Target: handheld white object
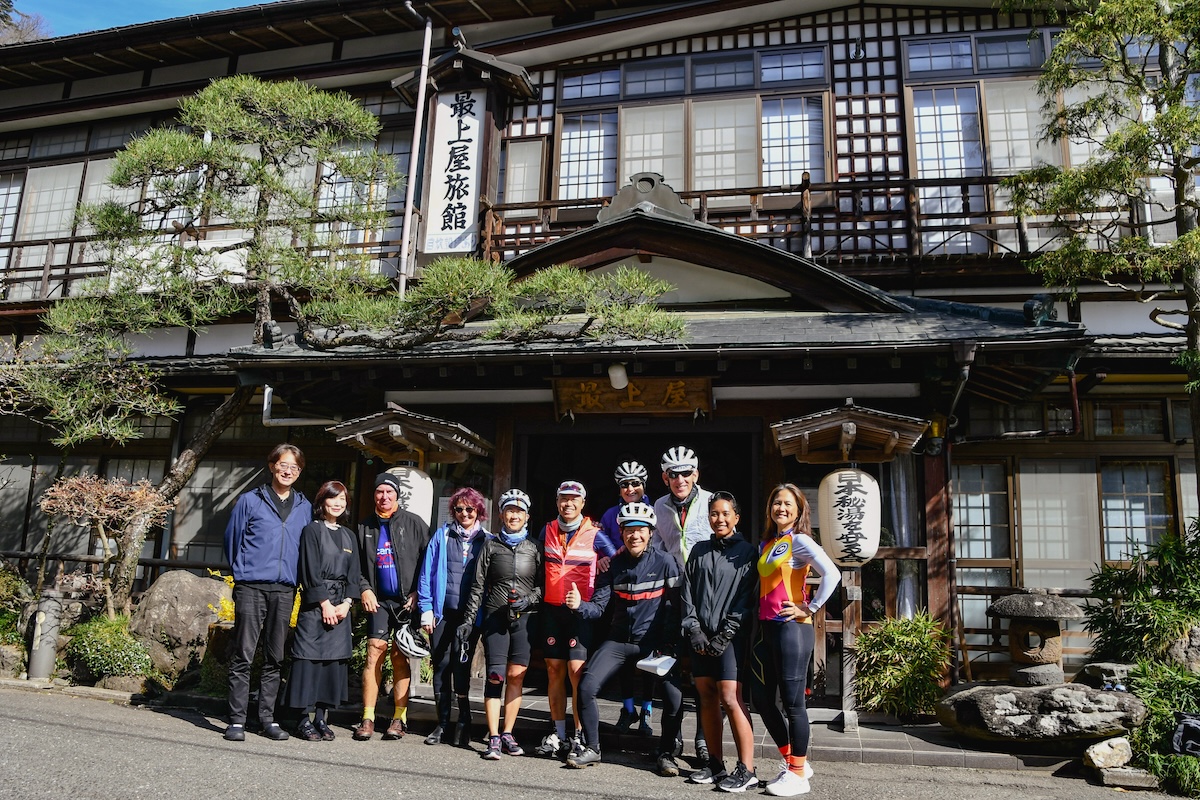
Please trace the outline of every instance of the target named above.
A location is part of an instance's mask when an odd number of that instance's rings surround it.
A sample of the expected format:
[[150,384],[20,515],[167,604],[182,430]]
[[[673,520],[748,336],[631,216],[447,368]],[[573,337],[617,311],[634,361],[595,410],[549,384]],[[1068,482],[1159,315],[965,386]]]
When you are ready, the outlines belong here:
[[667,675],[676,663],[676,659],[672,656],[654,653],[638,661],[636,665],[639,669],[649,672],[659,677]]

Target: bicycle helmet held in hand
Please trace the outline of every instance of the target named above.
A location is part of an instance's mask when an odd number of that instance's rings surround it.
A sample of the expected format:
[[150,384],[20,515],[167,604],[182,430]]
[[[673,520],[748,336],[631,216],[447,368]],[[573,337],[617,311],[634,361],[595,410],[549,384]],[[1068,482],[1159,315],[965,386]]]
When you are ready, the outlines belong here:
[[698,460],[694,451],[684,446],[680,445],[668,449],[661,458],[661,468],[663,472],[671,472],[693,470],[698,469]]
[[430,655],[423,631],[415,631],[410,625],[402,625],[395,633],[395,643],[398,650],[408,658],[423,658]]
[[648,477],[648,472],[645,466],[636,461],[628,461],[620,464],[614,472],[614,480],[619,483],[623,481],[634,480],[645,482]]

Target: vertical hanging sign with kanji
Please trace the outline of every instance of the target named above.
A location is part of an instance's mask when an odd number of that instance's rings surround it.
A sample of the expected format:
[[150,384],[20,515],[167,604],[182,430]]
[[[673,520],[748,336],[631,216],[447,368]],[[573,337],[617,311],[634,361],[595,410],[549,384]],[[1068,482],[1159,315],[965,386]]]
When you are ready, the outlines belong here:
[[485,111],[486,93],[482,90],[461,90],[439,93],[434,118],[434,128],[430,144],[430,181],[426,196],[424,253],[472,253],[477,249],[479,237],[479,194],[482,175],[483,120]]

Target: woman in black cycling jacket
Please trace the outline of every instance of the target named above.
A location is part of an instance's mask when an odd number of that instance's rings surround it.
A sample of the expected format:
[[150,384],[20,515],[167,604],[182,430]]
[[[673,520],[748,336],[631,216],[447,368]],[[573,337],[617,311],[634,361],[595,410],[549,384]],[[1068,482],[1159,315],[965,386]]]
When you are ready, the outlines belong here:
[[[488,538],[476,562],[476,572],[458,632],[460,643],[468,643],[479,608],[484,608],[481,625],[487,668],[484,698],[489,735],[487,748],[481,756],[488,760],[499,760],[502,754],[517,756],[525,753],[514,737],[513,730],[519,712],[524,678],[530,659],[529,617],[541,601],[544,577],[542,545],[528,536],[530,497],[520,489],[510,489],[500,497],[502,527],[498,533]],[[504,726],[500,731],[501,698],[503,694]]]

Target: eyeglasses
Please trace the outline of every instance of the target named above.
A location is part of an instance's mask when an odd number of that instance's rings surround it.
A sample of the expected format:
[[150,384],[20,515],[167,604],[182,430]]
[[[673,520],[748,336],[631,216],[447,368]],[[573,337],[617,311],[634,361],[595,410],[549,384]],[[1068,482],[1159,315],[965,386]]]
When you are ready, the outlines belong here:
[[623,489],[634,488],[638,488],[642,487],[643,483],[637,480],[628,480],[619,482],[619,488]]
[[475,514],[478,510],[472,506],[455,506],[453,510],[456,513],[460,513]]
[[302,470],[298,465],[282,463],[276,463],[274,466],[275,472],[281,474],[300,474]]
[[687,470],[673,471],[669,473],[669,478],[673,479],[678,478],[685,478],[690,477],[694,474],[695,470],[689,469]]

